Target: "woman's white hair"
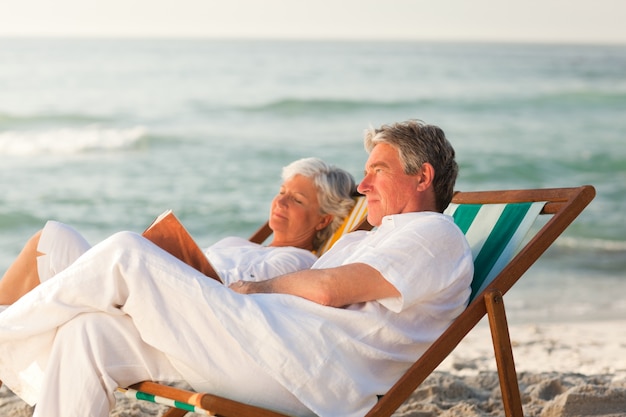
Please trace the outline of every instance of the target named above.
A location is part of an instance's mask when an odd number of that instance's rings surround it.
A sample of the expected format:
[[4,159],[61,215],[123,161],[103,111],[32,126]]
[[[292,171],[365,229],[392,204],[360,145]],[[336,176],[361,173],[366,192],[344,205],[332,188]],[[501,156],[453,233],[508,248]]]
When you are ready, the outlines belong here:
[[351,210],[354,205],[354,196],[356,192],[356,185],[353,176],[346,171],[333,165],[329,164],[318,158],[311,157],[297,160],[284,167],[282,171],[282,180],[286,181],[298,175],[312,179],[317,189],[317,197],[320,208],[320,214],[324,215],[329,214],[333,216],[333,220],[323,229],[317,232],[312,245],[316,250],[337,230]]

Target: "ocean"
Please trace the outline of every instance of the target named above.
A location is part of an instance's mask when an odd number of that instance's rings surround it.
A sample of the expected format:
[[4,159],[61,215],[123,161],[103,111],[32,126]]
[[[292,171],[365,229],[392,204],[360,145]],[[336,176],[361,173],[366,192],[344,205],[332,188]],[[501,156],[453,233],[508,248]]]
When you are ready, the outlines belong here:
[[505,298],[510,321],[522,323],[625,318],[626,314],[626,144],[626,45],[571,45],[410,42],[362,42],[175,39],[41,39],[0,39],[0,270],[4,271],[19,252],[25,240],[51,218],[73,225],[94,243],[119,230],[142,231],[162,210],[173,209],[203,247],[226,235],[249,236],[267,217],[269,204],[280,183],[280,168],[297,158],[316,156],[343,167],[360,180],[366,156],[362,143],[364,128],[414,118],[441,126],[456,149],[460,169],[457,190],[482,190],[595,185],[598,197]]

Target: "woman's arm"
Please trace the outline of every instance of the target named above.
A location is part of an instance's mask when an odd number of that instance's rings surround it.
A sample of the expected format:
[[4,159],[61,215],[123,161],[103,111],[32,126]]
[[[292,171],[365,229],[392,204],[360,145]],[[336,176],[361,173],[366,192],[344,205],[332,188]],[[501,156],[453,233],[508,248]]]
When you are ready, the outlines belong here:
[[229,286],[233,290],[242,294],[265,293],[278,293],[295,295],[315,302],[324,305],[335,307],[341,307],[351,304],[391,297],[396,297],[400,295],[397,289],[382,276],[377,270],[366,264],[360,263],[354,263],[333,268],[323,269],[310,269],[284,275],[268,280],[260,282],[246,282],[240,281]]

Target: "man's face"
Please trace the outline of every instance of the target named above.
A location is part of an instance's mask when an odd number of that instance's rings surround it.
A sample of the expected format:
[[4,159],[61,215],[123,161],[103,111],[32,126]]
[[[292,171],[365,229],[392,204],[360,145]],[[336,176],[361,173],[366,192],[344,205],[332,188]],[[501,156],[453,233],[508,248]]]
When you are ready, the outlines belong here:
[[418,207],[417,203],[419,175],[405,175],[398,151],[392,146],[383,142],[375,146],[371,152],[365,166],[365,176],[358,187],[358,191],[367,196],[368,210],[368,221],[375,226],[380,226],[383,216],[416,211]]

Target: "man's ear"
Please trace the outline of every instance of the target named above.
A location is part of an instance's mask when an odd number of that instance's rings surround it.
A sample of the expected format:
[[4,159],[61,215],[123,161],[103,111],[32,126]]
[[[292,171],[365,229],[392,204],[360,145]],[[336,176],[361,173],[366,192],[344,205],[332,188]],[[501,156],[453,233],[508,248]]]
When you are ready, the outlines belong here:
[[435,169],[430,163],[426,162],[422,164],[422,165],[418,174],[418,183],[417,187],[418,191],[422,191],[428,189],[432,184],[434,180],[435,176]]

